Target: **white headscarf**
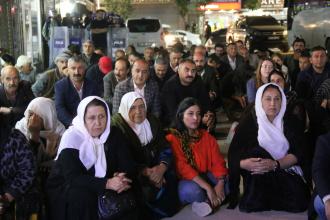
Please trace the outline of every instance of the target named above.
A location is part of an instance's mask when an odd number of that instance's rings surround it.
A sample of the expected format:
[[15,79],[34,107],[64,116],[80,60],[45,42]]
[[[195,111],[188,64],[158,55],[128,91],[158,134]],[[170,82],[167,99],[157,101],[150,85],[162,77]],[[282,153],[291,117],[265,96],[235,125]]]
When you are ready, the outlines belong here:
[[[270,153],[272,157],[276,160],[283,158],[286,155],[289,148],[289,144],[284,134],[283,129],[283,118],[286,108],[286,97],[282,89],[277,85],[272,83],[268,83],[260,87],[257,91],[255,103],[255,108],[257,117],[258,127],[258,136],[257,138],[260,146]],[[265,89],[268,85],[273,85],[277,87],[281,93],[281,107],[280,111],[274,119],[273,122],[270,122],[263,108],[261,99]]]
[[146,102],[144,98],[139,94],[136,92],[131,92],[127,93],[122,97],[118,112],[121,114],[121,115],[129,125],[138,137],[140,141],[143,146],[147,144],[151,141],[153,137],[150,124],[148,120],[146,118],[142,123],[138,124],[137,124],[131,121],[129,117],[129,113],[130,109],[134,102],[138,99],[142,99],[145,105],[145,108],[147,108]]
[[[56,161],[62,150],[67,148],[71,148],[79,150],[79,157],[84,166],[89,170],[93,165],[95,168],[95,177],[104,177],[106,174],[107,166],[105,154],[104,149],[104,145],[110,133],[110,112],[106,103],[104,100],[97,96],[88,96],[82,100],[78,106],[77,112],[77,116],[73,120],[72,124],[64,134],[61,141],[57,155],[55,159]],[[107,122],[105,131],[101,135],[100,137],[94,138],[90,135],[85,126],[84,118],[86,109],[88,104],[95,99],[100,100],[105,104],[107,111]]]
[[57,116],[54,101],[48,98],[43,97],[39,97],[32,100],[27,107],[27,108],[24,113],[24,117],[19,121],[16,123],[15,128],[21,131],[26,137],[28,140],[30,137],[30,133],[27,127],[27,124],[31,113],[34,113],[41,117],[43,121],[44,128],[45,129],[40,131],[40,137],[47,139],[52,137],[51,136],[55,134],[61,136],[62,136],[65,131],[65,127],[64,126],[57,118]]

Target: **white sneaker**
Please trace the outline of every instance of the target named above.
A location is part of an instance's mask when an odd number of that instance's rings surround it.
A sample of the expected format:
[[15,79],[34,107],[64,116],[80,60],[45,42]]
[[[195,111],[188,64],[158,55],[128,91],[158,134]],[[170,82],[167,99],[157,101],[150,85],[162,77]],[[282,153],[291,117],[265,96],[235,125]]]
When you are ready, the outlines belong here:
[[192,211],[198,215],[198,216],[203,217],[207,216],[208,215],[212,212],[212,209],[210,205],[206,202],[193,202],[192,205]]

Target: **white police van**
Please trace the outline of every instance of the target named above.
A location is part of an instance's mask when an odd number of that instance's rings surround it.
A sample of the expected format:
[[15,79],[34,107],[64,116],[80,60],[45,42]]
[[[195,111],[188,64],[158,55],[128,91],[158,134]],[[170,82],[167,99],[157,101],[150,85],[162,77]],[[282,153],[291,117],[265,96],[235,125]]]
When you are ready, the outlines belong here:
[[164,46],[164,42],[163,35],[162,26],[159,19],[155,18],[131,18],[127,20],[126,24],[128,31],[127,37],[128,39],[128,44],[134,46],[138,52],[143,52],[144,48],[149,47],[157,47]]

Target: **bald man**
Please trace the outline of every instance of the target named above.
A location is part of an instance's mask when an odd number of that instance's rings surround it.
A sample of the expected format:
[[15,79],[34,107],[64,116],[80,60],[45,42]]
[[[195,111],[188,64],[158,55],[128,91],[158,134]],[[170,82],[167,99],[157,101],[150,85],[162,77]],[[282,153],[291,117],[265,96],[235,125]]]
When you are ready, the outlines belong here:
[[0,96],[0,111],[1,137],[3,137],[4,132],[10,131],[15,125],[17,121],[21,119],[24,115],[24,112],[29,103],[34,97],[32,92],[30,83],[24,80],[20,81],[19,74],[18,70],[13,66],[5,66],[1,71],[1,75]]

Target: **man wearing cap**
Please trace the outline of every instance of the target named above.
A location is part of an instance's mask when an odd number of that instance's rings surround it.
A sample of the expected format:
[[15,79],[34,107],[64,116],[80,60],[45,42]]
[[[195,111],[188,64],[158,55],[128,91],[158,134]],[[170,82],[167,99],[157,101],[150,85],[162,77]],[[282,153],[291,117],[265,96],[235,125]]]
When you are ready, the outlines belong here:
[[76,56],[72,56],[68,61],[68,76],[56,82],[55,87],[55,105],[58,119],[61,121],[66,128],[70,126],[73,119],[77,114],[77,108],[81,100],[88,96],[100,96],[100,91],[99,86],[89,79],[85,78],[86,65],[83,59]]
[[48,98],[54,99],[54,86],[57,81],[61,79],[66,75],[67,69],[67,62],[70,57],[70,55],[66,53],[60,53],[55,59],[56,68],[48,70],[38,76],[36,82],[33,84],[32,89],[33,92],[36,97],[40,97],[40,96]]
[[32,66],[32,60],[30,57],[23,55],[22,55],[18,57],[15,67],[18,69],[20,77],[20,81],[21,80],[29,81],[31,84],[35,83],[36,79],[36,72],[34,68]]
[[86,74],[86,78],[90,80],[95,82],[99,87],[100,88],[101,96],[103,97],[104,90],[103,81],[103,77],[109,73],[112,69],[112,62],[111,58],[107,56],[102,56],[104,57],[101,57],[98,63],[99,64],[95,64],[87,70]]
[[1,80],[2,84],[0,86],[0,138],[7,138],[4,134],[12,129],[15,125],[17,121],[24,117],[24,112],[29,103],[34,97],[33,92],[32,94],[30,83],[26,81],[20,81],[19,74],[17,70],[14,66],[7,66],[1,69]]

